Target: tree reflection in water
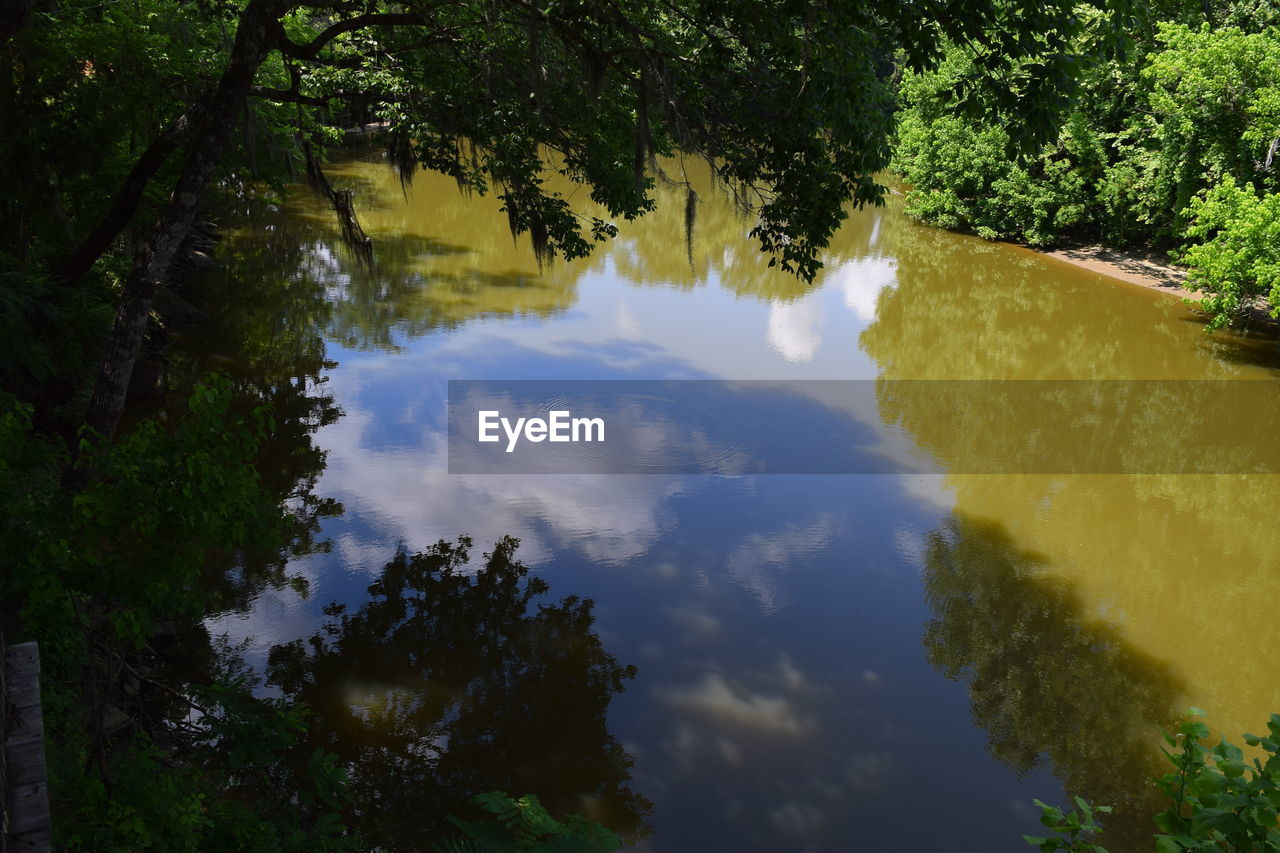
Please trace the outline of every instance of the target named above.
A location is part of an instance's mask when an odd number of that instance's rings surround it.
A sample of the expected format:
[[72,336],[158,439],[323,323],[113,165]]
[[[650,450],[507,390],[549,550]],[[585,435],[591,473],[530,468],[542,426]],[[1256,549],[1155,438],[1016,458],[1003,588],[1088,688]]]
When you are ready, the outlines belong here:
[[322,522],[344,511],[337,499],[318,494],[317,485],[327,458],[314,435],[343,414],[327,385],[327,373],[337,365],[330,359],[324,333],[332,321],[333,310],[327,298],[325,280],[302,271],[291,277],[280,270],[303,268],[309,246],[292,229],[284,228],[282,215],[253,200],[226,211],[227,217],[243,225],[225,238],[218,251],[218,266],[195,278],[182,292],[203,314],[204,320],[179,325],[173,332],[182,342],[168,353],[167,382],[176,391],[169,405],[180,405],[191,386],[212,370],[226,374],[233,382],[235,411],[244,415],[265,404],[270,407],[272,427],[260,449],[257,467],[265,489],[289,511],[285,548],[237,555],[236,566],[213,565],[205,582],[216,592],[220,610],[246,612],[262,589],[289,586],[305,590],[305,580],[289,570],[289,561],[330,548],[321,531]]
[[319,747],[336,754],[352,773],[354,800],[348,820],[363,831],[370,842],[391,850],[424,850],[443,829],[448,812],[461,813],[471,795],[491,790],[536,794],[555,817],[578,812],[633,840],[648,833],[643,819],[652,805],[629,788],[631,759],[607,730],[607,704],[636,672],[607,653],[593,629],[592,600],[569,596],[551,604],[542,599],[549,586],[514,557],[519,540],[503,538],[475,572],[467,568],[471,541],[463,536],[456,544],[442,541],[419,555],[396,554],[369,589],[369,600],[353,614],[337,603],[325,609],[331,620],[314,636],[271,649],[267,679],[291,700],[304,702],[318,717],[309,732],[304,755]]
[[1019,549],[1000,526],[957,513],[929,538],[925,559],[925,592],[934,615],[926,627],[924,641],[929,662],[948,677],[968,683],[975,722],[987,731],[991,753],[1023,775],[1046,758],[1069,794],[1115,806],[1103,844],[1111,849],[1150,849],[1158,800],[1150,780],[1167,769],[1155,748],[1162,729],[1172,730],[1182,686],[1167,666],[1129,647],[1115,627],[1086,613],[1070,584],[1051,575],[1044,557]]

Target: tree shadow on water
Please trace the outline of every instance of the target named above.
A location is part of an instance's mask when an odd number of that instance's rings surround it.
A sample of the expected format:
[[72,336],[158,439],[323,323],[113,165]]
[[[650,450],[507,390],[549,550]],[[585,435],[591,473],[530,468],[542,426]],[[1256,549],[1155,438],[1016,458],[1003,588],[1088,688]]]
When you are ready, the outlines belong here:
[[[924,643],[929,662],[947,677],[968,684],[974,721],[987,732],[991,753],[1022,776],[1045,761],[1071,795],[1114,806],[1102,843],[1112,850],[1151,849],[1155,813],[1163,807],[1151,781],[1168,768],[1157,748],[1161,730],[1172,730],[1183,686],[1168,665],[1130,646],[1116,627],[1090,613],[1070,582],[1052,574],[1043,556],[1018,548],[1001,525],[957,513],[929,537],[924,576],[927,598],[934,615],[925,628]],[[1052,791],[1039,796],[1052,800]]]
[[[1260,309],[1255,311],[1243,328],[1226,328],[1204,336],[1200,345],[1213,353],[1216,358],[1233,364],[1266,368],[1274,375],[1280,374],[1280,324]],[[1209,316],[1200,313],[1193,313],[1181,318],[1184,322],[1196,325],[1202,330],[1208,326]]]
[[645,835],[650,802],[629,789],[631,759],[607,729],[607,705],[636,672],[607,653],[593,629],[592,601],[571,595],[554,602],[542,600],[549,586],[514,558],[518,540],[504,537],[476,570],[467,567],[471,541],[463,536],[457,543],[440,542],[420,554],[397,553],[369,588],[369,598],[354,614],[338,603],[325,608],[331,620],[311,638],[274,647],[269,653],[268,680],[293,701],[303,701],[319,719],[309,729],[303,756],[320,747],[337,755],[352,777],[353,802],[346,817],[373,844],[389,850],[425,850],[448,829],[447,813],[465,814],[469,797],[489,790],[536,794],[556,818],[579,812],[633,841]]

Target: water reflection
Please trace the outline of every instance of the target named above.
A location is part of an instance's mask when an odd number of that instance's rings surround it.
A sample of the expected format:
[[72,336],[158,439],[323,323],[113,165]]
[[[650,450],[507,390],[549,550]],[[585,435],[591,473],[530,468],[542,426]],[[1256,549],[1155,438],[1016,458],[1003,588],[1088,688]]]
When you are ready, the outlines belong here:
[[[892,264],[874,247],[882,230],[878,214],[852,219],[841,232],[814,287],[773,268],[745,236],[751,224],[738,215],[722,190],[710,186],[706,164],[689,164],[688,173],[700,196],[693,238],[693,266],[684,251],[683,189],[659,182],[659,207],[653,214],[626,224],[618,238],[602,246],[588,259],[538,268],[525,238],[513,242],[494,199],[464,197],[450,179],[423,171],[405,188],[378,152],[341,158],[326,168],[333,185],[354,190],[361,222],[376,244],[374,269],[366,269],[343,249],[330,209],[304,188],[293,193],[274,219],[259,218],[256,231],[286,234],[303,247],[267,262],[270,275],[324,280],[332,309],[327,332],[331,341],[347,349],[401,353],[414,341],[476,321],[522,320],[502,330],[504,343],[516,335],[560,347],[593,347],[595,353],[577,352],[584,359],[599,358],[621,370],[637,369],[627,344],[698,361],[693,376],[711,371],[739,378],[802,365],[833,377],[846,375],[854,335],[874,306],[879,290],[892,284]],[[769,346],[743,360],[742,334],[754,325]],[[609,285],[619,280],[646,286],[648,293],[618,296]],[[545,340],[551,318],[566,319],[573,331]],[[598,323],[597,303],[608,297],[609,323]],[[726,359],[723,368],[708,361],[718,355]],[[735,304],[725,305],[724,290],[733,295]],[[823,292],[824,283],[833,281],[839,287]],[[764,317],[752,302],[764,303]]]
[[[855,213],[840,233],[814,289],[769,268],[743,236],[749,228],[710,187],[701,187],[691,263],[684,249],[683,199],[678,192],[588,260],[538,269],[525,243],[513,243],[493,199],[464,199],[450,180],[419,174],[405,193],[385,163],[354,160],[332,165],[333,182],[356,189],[361,218],[380,250],[372,273],[345,258],[329,210],[300,192],[280,212],[262,214],[222,252],[229,309],[264,314],[212,335],[208,349],[235,371],[236,346],[285,353],[298,336],[298,374],[283,370],[262,388],[332,398],[327,415],[297,412],[302,424],[327,423],[312,446],[300,426],[290,441],[328,455],[314,490],[348,508],[322,527],[336,547],[290,564],[313,580],[322,597],[261,596],[248,614],[217,626],[276,646],[274,678],[334,725],[318,737],[363,770],[360,809],[399,845],[420,844],[394,824],[450,810],[444,781],[531,789],[575,811],[605,803],[624,827],[644,815],[617,742],[636,756],[635,788],[656,801],[654,851],[844,849],[852,839],[879,849],[1025,849],[1017,834],[1037,829],[1028,801],[1062,795],[1044,766],[1019,779],[986,748],[1018,770],[1041,762],[1091,797],[1119,799],[1113,760],[1133,772],[1167,708],[1202,703],[1226,726],[1246,728],[1280,704],[1265,665],[1280,648],[1280,627],[1267,604],[1280,594],[1277,490],[1259,477],[800,477],[746,478],[448,476],[443,431],[445,378],[1172,379],[1269,378],[1253,349],[1238,358],[1198,332],[1175,302],[1013,249],[919,228],[890,210]],[[415,604],[428,598],[478,609],[483,594],[459,567],[449,588],[433,540],[464,530],[485,543],[514,532],[539,576],[599,601],[581,631],[568,604],[515,613],[533,578],[526,574],[506,607],[513,633],[476,636],[473,624]],[[871,420],[887,416],[910,451],[973,447],[992,454],[1033,423],[1004,423],[992,406],[958,423],[926,396],[894,392]],[[836,403],[815,398],[771,413],[832,421],[834,441],[854,435]],[[538,692],[531,673],[572,680],[577,712]],[[1174,408],[1149,402],[1149,431],[1181,430]],[[587,771],[576,777],[539,743],[534,724]],[[920,648],[920,626],[932,617],[928,655],[968,684],[940,679]],[[645,665],[625,695],[614,690],[627,673],[603,648]],[[580,650],[526,660],[546,633]],[[391,551],[426,548],[434,574]],[[919,802],[952,831],[944,839],[917,816]],[[316,605],[334,598],[349,605],[326,620]],[[489,657],[511,651],[519,662],[490,671]],[[762,438],[743,416],[741,447]],[[529,726],[500,707],[529,708]],[[921,599],[921,574],[929,585],[933,613]],[[563,712],[583,733],[547,718]]]
[[441,269],[437,262],[443,253],[436,244],[400,239],[379,246],[375,268],[370,273],[345,276],[343,286],[330,293],[336,309],[330,333],[350,349],[396,349],[399,336],[418,337],[439,329],[452,329],[468,321],[487,317],[528,316],[545,318],[566,309],[574,300],[573,284],[519,270],[498,273],[468,268]]
[[[1280,592],[1280,535],[1272,521],[1280,511],[1278,479],[1271,475],[976,476],[951,473],[943,481],[956,502],[952,520],[932,539],[926,581],[936,616],[926,640],[932,659],[946,671],[969,680],[975,719],[988,731],[994,753],[1021,769],[1042,754],[1071,789],[1100,800],[1124,801],[1126,791],[1142,791],[1143,756],[1158,758],[1158,726],[1187,704],[1208,708],[1214,724],[1234,738],[1280,706],[1280,690],[1268,664],[1280,651],[1273,601]],[[1249,470],[1233,443],[1231,416],[1271,403],[1276,376],[1274,347],[1251,340],[1201,335],[1186,309],[1164,295],[1102,281],[1096,276],[1022,251],[936,232],[894,227],[881,241],[897,260],[897,286],[881,292],[876,317],[859,341],[880,367],[880,379],[1232,379],[1195,400],[1195,386],[1128,385],[1129,396],[1107,405],[1129,412],[1121,471],[1165,471],[1170,453],[1198,455],[1210,470]],[[885,382],[880,417],[903,426],[918,447],[947,458],[1000,458],[1045,440],[1045,424],[997,406],[971,407],[958,416],[910,382]],[[1129,801],[1131,839],[1116,846],[1149,846],[1151,804]],[[1229,385],[1239,404],[1226,411],[1214,395]],[[1220,455],[1207,459],[1201,450],[1210,439]],[[1072,418],[1089,416],[1088,405],[1070,411]]]
[[963,680],[969,685],[973,718],[987,733],[992,754],[1023,774],[1046,758],[1071,794],[1118,807],[1108,822],[1108,843],[1120,849],[1139,849],[1150,844],[1150,815],[1159,809],[1149,781],[1166,768],[1151,744],[1156,733],[1177,720],[1176,702],[1184,689],[1170,665],[1130,647],[1120,626],[1095,614],[1070,582],[1055,574],[1045,556],[1020,549],[998,524],[957,513],[928,539],[924,577],[926,595],[934,615],[925,628],[925,646],[931,663],[950,678]]
[[[383,317],[393,328],[402,320],[412,321],[403,331],[412,336],[431,330],[409,309],[414,305],[430,316],[443,309],[472,307],[475,316],[533,313],[539,316],[572,303],[577,284],[585,277],[607,272],[632,282],[690,290],[714,281],[739,296],[771,302],[792,302],[812,293],[815,288],[767,264],[769,259],[746,236],[752,225],[729,201],[728,191],[713,184],[705,162],[668,163],[666,169],[680,175],[681,185],[659,180],[655,192],[658,208],[638,221],[623,224],[619,237],[599,249],[586,262],[556,263],[539,270],[525,236],[512,241],[497,201],[490,197],[464,198],[450,177],[421,171],[403,188],[395,172],[381,164],[381,155],[373,151],[360,157],[342,159],[325,169],[334,182],[354,189],[362,222],[377,244],[378,285],[364,292],[378,299],[407,300],[401,309]],[[336,227],[326,220],[326,210],[310,196],[293,197],[289,210],[309,225],[337,236]],[[582,215],[607,217],[607,213],[576,193],[561,177],[551,175],[547,184],[568,196]],[[685,252],[685,180],[695,189],[698,198],[690,249]],[[849,252],[859,241],[838,241],[824,259],[829,270],[851,259]],[[483,291],[488,285],[530,290],[522,294]],[[356,280],[351,268],[342,271]]]
[[896,287],[883,292],[875,322],[861,335],[860,345],[882,365],[888,378],[935,379],[1177,379],[1244,378],[1250,374],[1243,365],[1256,360],[1273,369],[1276,363],[1275,346],[1228,336],[1207,337],[1185,321],[1193,315],[1175,299],[1137,286],[1123,284],[1032,252],[897,221],[882,234],[878,247],[896,262]]
[[[258,260],[299,287],[309,282],[323,282],[322,295],[328,312],[323,333],[346,348],[397,350],[405,340],[456,327],[469,320],[487,317],[524,316],[547,317],[565,309],[575,300],[574,281],[541,276],[530,260],[511,246],[496,259],[483,251],[493,235],[484,229],[496,224],[481,216],[474,222],[465,217],[451,224],[467,240],[466,244],[442,241],[437,230],[428,235],[387,230],[377,207],[369,208],[376,195],[364,171],[345,178],[360,190],[361,216],[377,239],[372,267],[345,249],[332,214],[318,197],[302,191],[293,194],[283,210],[256,209],[248,227],[235,235],[246,244],[262,239],[290,247],[285,253]],[[435,207],[438,212],[468,212],[477,217],[477,205],[447,204]],[[457,188],[450,183],[447,191],[457,196]]]
[[326,453],[315,441],[316,432],[337,422],[342,413],[328,386],[328,372],[337,365],[329,357],[324,332],[334,315],[324,279],[318,276],[285,273],[304,268],[310,246],[263,205],[251,204],[233,213],[246,226],[225,239],[217,269],[197,279],[182,292],[195,309],[185,322],[170,326],[181,344],[169,352],[168,381],[178,391],[170,401],[186,400],[185,390],[210,370],[218,370],[233,379],[233,404],[242,414],[265,404],[272,412],[272,426],[259,451],[257,469],[268,492],[289,510],[288,546],[280,552],[241,554],[235,570],[213,572],[208,580],[218,588],[222,608],[243,611],[263,588],[304,583],[302,578],[287,568],[289,561],[329,548],[321,533],[322,522],[343,512],[340,502],[316,489],[326,463]]
[[304,755],[319,747],[335,753],[353,772],[354,801],[349,818],[370,841],[388,850],[423,851],[447,826],[445,815],[460,808],[471,795],[491,790],[536,794],[556,817],[581,812],[633,840],[646,834],[644,819],[652,805],[629,787],[631,760],[607,729],[606,712],[610,701],[637,672],[607,653],[594,630],[593,601],[572,595],[551,603],[544,598],[550,587],[516,558],[517,540],[500,540],[476,571],[468,567],[470,539],[453,544],[442,542],[420,554],[397,553],[368,589],[368,600],[352,613],[339,603],[325,609],[330,620],[308,639],[275,646],[269,653],[268,680],[291,700],[305,702],[319,720],[309,728]]
[[789,302],[778,301],[771,305],[767,339],[769,346],[779,352],[787,362],[811,362],[821,343],[823,316],[822,305],[814,298]]
[[[370,589],[370,599],[352,615],[338,604],[326,611],[334,620],[308,639],[273,646],[269,654],[269,685],[317,712],[299,754],[304,760],[318,746],[336,753],[352,772],[356,800],[347,819],[385,850],[422,850],[438,837],[447,813],[465,811],[469,795],[491,789],[538,794],[554,814],[583,813],[634,839],[645,836],[649,802],[629,788],[630,759],[606,728],[606,707],[636,672],[607,653],[593,629],[592,602],[573,596],[546,602],[547,585],[515,558],[516,540],[502,540],[477,573],[467,569],[469,542],[438,545],[418,555],[396,554]],[[295,515],[292,544],[281,553],[243,555],[239,565],[214,577],[226,613],[261,608],[263,588],[307,589],[307,562],[329,551],[320,526],[343,511],[340,503],[318,486],[333,447],[318,448],[313,433],[370,426],[359,417],[344,421],[327,376],[337,365],[327,355],[333,336],[387,342],[397,325],[430,330],[496,309],[494,294],[507,284],[487,275],[473,305],[438,298],[450,288],[434,281],[437,310],[422,317],[418,306],[391,297],[416,293],[409,276],[391,279],[370,275],[298,218],[256,203],[235,213],[243,224],[223,244],[218,267],[184,295],[209,314],[202,322],[185,325],[169,371],[171,383],[180,388],[209,368],[231,373],[238,408],[270,403],[276,423],[262,451],[264,483]],[[213,671],[235,667],[243,646],[200,630],[185,631],[182,670],[194,681],[207,681]],[[378,313],[389,304],[403,315]]]
[[1238,381],[1150,380],[1096,382],[1079,380],[927,380],[895,381],[881,378],[875,385],[881,420],[909,431],[918,445],[953,475],[1023,473],[1087,474],[1280,474],[1280,451],[1268,426],[1280,418],[1280,384]]

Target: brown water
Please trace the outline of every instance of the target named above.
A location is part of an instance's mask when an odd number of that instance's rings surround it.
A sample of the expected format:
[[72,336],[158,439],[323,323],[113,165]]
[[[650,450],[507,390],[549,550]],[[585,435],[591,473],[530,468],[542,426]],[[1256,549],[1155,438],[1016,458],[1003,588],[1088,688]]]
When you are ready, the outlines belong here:
[[[1159,730],[1189,704],[1208,709],[1211,723],[1236,737],[1280,710],[1278,590],[1280,483],[1270,474],[975,475],[814,477],[464,476],[447,474],[443,413],[445,379],[1203,379],[1276,381],[1274,343],[1209,336],[1177,300],[1020,249],[920,227],[901,216],[898,201],[850,215],[812,288],[768,267],[745,236],[751,225],[703,181],[691,247],[685,244],[683,189],[660,186],[659,208],[586,260],[539,269],[524,239],[513,241],[493,198],[462,198],[450,180],[422,173],[406,188],[374,154],[334,164],[331,179],[356,187],[360,217],[378,247],[372,271],[347,256],[326,210],[302,188],[278,211],[253,210],[223,248],[224,268],[202,284],[202,304],[231,306],[194,347],[269,397],[288,389],[301,424],[276,452],[281,483],[301,483],[293,502],[333,544],[329,553],[301,548],[288,567],[309,580],[309,596],[269,585],[209,625],[249,644],[249,660],[262,666],[269,648],[313,633],[331,600],[359,609],[395,554],[466,534],[476,542],[473,564],[505,534],[521,539],[516,556],[550,586],[547,602],[572,594],[594,599],[593,621],[554,628],[558,643],[595,648],[590,666],[567,655],[540,677],[506,682],[490,704],[440,699],[479,691],[499,664],[481,655],[468,671],[423,655],[381,670],[375,664],[424,639],[410,626],[349,642],[350,653],[316,663],[307,694],[333,727],[328,741],[387,794],[387,811],[438,808],[471,790],[515,785],[606,821],[649,850],[928,850],[1018,850],[1037,825],[1030,799],[1062,800],[1065,791],[1120,805],[1112,849],[1144,849],[1151,807],[1142,781],[1158,770]],[[947,410],[929,385],[882,384],[880,425],[938,459],[1012,445],[1047,429],[1000,406]],[[1215,411],[1147,404],[1128,470],[1156,470],[1172,436],[1193,444],[1215,430]],[[469,641],[466,603],[441,600],[434,643],[476,643],[500,630],[480,621]],[[370,751],[392,729],[422,762],[416,775]],[[413,849],[423,838],[382,827],[380,837]],[[616,665],[637,670],[611,687],[602,673]],[[585,694],[564,687],[592,671]]]

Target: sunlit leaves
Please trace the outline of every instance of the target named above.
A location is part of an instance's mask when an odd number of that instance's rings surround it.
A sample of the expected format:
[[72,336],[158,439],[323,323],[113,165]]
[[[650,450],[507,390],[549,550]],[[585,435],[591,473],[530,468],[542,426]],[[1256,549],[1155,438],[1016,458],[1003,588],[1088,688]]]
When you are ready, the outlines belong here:
[[[1190,170],[1196,179],[1209,183],[1227,175],[1250,181],[1261,168],[1271,141],[1280,135],[1280,112],[1276,105],[1280,94],[1280,30],[1246,33],[1237,28],[1211,29],[1207,23],[1197,30],[1183,25],[1161,24],[1158,35],[1160,48],[1152,54],[1142,77],[1152,86],[1150,102],[1158,123],[1158,132],[1171,172],[1179,175]],[[1274,175],[1269,183],[1280,186]],[[1188,198],[1179,198],[1182,207]]]
[[1202,196],[1193,199],[1188,211],[1193,221],[1187,230],[1188,237],[1202,239],[1185,250],[1183,261],[1192,269],[1189,281],[1192,288],[1208,293],[1199,306],[1210,316],[1210,331],[1232,323],[1247,321],[1261,297],[1267,299],[1273,316],[1280,315],[1280,192],[1259,196],[1252,185],[1241,187],[1228,177]]
[[1101,827],[1095,820],[1095,813],[1105,815],[1113,810],[1107,806],[1093,806],[1081,797],[1076,797],[1074,801],[1079,811],[1065,811],[1036,799],[1034,803],[1041,811],[1041,823],[1052,832],[1059,835],[1046,837],[1023,835],[1025,841],[1045,853],[1056,851],[1069,851],[1073,853],[1107,853],[1106,849],[1090,841],[1090,837],[1100,831]]
[[1166,246],[1183,239],[1187,204],[1198,194],[1227,176],[1272,192],[1280,185],[1280,33],[1275,28],[1255,31],[1165,22],[1155,24],[1127,55],[1082,47],[1099,34],[1081,35],[1080,58],[1093,57],[1074,71],[1082,83],[1070,99],[1058,99],[1061,132],[1034,150],[1024,163],[1010,155],[1024,124],[1042,119],[1020,116],[1010,124],[974,114],[955,115],[948,111],[947,98],[964,81],[985,70],[991,59],[970,46],[954,46],[936,72],[904,75],[900,89],[904,103],[895,163],[913,186],[908,211],[933,224],[1041,245],[1070,240],[1125,244],[1142,241]]

